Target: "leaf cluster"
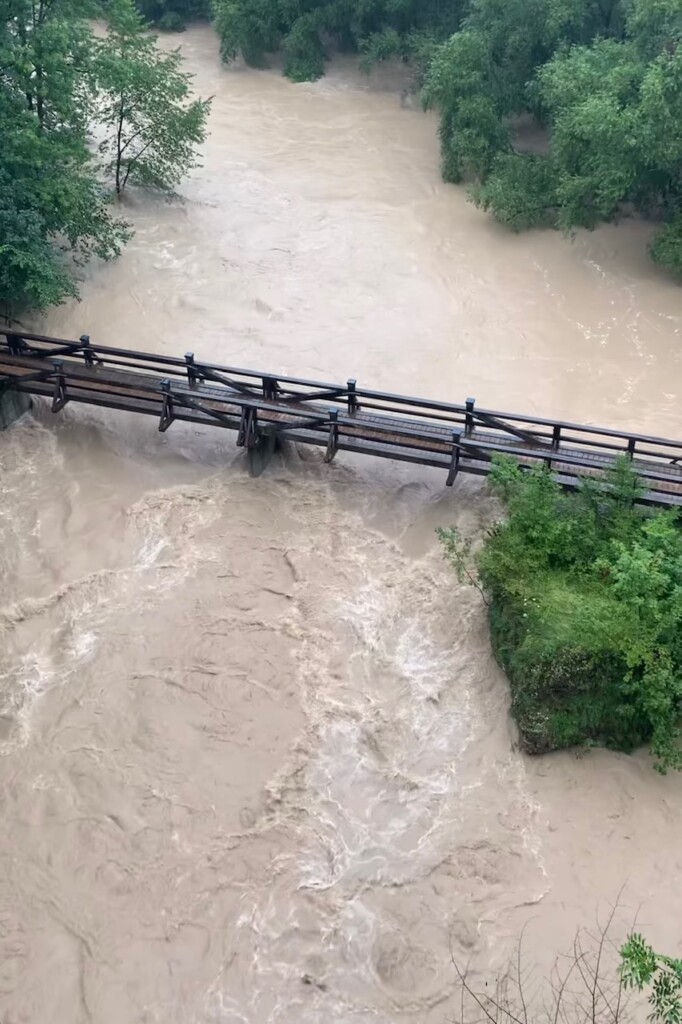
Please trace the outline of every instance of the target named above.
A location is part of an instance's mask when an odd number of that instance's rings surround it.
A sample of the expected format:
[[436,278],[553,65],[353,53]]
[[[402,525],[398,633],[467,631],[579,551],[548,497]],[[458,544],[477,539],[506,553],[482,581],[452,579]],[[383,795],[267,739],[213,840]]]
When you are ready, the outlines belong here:
[[641,991],[649,989],[650,1020],[655,1024],[680,1024],[682,1020],[682,960],[657,953],[640,933],[632,933],[621,949],[620,977],[625,988],[633,988]]

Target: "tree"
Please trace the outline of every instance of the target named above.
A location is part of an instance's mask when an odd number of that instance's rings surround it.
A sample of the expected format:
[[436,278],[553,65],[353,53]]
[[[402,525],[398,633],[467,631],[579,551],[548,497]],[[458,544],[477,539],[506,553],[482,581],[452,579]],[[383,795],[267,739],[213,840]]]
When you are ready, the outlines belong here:
[[576,933],[570,951],[557,957],[548,978],[538,978],[524,953],[522,933],[515,951],[500,976],[488,979],[482,987],[474,986],[466,966],[459,963],[453,952],[452,958],[459,985],[459,999],[453,1020],[458,1024],[554,1024],[571,1021],[575,1024],[627,1024],[640,1018],[630,1005],[630,991],[649,989],[650,1023],[655,1024],[680,1024],[682,1020],[682,960],[656,953],[642,935],[633,932],[619,949],[613,936],[619,905],[617,901],[603,921],[598,914],[595,930],[580,928]]
[[459,26],[466,0],[216,0],[216,27],[221,39],[221,54],[227,63],[241,53],[249,65],[262,66],[268,53],[282,47],[285,53],[285,74],[295,81],[314,79],[323,74],[327,56],[326,45],[329,41],[340,49],[364,52],[366,64],[391,57],[423,59],[433,42],[444,39]]
[[634,988],[640,991],[649,988],[650,1021],[654,1024],[680,1024],[682,1020],[682,959],[674,958],[656,953],[649,943],[639,933],[632,933],[621,949],[620,977],[625,988]]
[[459,182],[466,174],[485,179],[490,172],[497,154],[511,149],[511,135],[505,120],[510,101],[509,87],[502,72],[495,64],[490,41],[485,34],[473,27],[455,34],[435,52],[427,76],[424,92],[425,105],[439,108],[441,112],[440,131],[443,175],[446,181]]
[[471,189],[471,195],[475,203],[484,209],[492,211],[497,221],[514,231],[518,231],[534,227],[555,226],[557,217],[556,179],[551,160],[539,155],[511,152],[496,155],[492,162],[491,172],[485,179],[474,184]]
[[70,267],[84,263],[93,255],[106,260],[118,256],[129,235],[128,225],[112,216],[106,192],[96,178],[86,146],[76,139],[48,134],[42,130],[36,117],[5,97],[0,97],[0,122],[4,127],[0,152],[0,300],[8,313],[23,307],[41,308],[77,294]]
[[89,107],[88,74],[92,43],[91,33],[81,16],[85,11],[64,0],[29,5],[22,0],[13,0],[4,7],[0,30],[0,304],[8,315],[23,307],[41,308],[77,294],[72,269],[94,255],[106,259],[116,256],[129,235],[127,225],[112,216],[106,191],[98,180],[87,144],[86,125]]
[[105,170],[114,176],[116,191],[119,195],[130,181],[156,189],[171,190],[196,163],[196,147],[205,139],[210,100],[189,100],[191,76],[180,70],[182,59],[178,50],[168,53],[156,49],[156,38],[146,33],[143,21],[130,0],[118,0],[110,15],[110,32],[98,45],[94,73],[98,100],[96,117],[107,133],[98,149],[105,159]]
[[[473,178],[472,199],[515,230],[538,225],[553,225],[569,231],[578,226],[592,227],[631,208],[666,222],[652,246],[653,259],[682,274],[682,103],[682,6],[679,0],[475,0],[459,31],[435,49],[426,74],[425,101],[440,110],[443,175],[451,181]],[[547,134],[547,152],[531,155],[517,148],[515,127],[518,116],[534,117]]]

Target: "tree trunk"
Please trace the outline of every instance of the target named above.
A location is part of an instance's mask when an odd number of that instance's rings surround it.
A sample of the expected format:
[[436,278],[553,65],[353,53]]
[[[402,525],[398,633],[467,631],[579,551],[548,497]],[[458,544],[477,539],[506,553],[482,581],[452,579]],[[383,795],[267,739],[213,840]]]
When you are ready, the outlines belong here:
[[122,153],[122,137],[124,113],[124,98],[122,93],[120,97],[118,116],[117,141],[116,154],[116,169],[115,173],[116,191],[119,196],[123,189],[125,183],[121,181]]

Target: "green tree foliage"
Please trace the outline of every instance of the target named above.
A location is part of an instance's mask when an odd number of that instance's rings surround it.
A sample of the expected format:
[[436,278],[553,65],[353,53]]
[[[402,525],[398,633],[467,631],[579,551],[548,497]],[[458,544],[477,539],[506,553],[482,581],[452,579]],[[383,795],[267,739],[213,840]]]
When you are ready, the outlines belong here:
[[3,84],[11,96],[22,98],[27,109],[35,114],[41,126],[46,129],[59,128],[63,131],[76,131],[84,127],[88,110],[87,73],[90,61],[92,35],[86,19],[95,12],[86,0],[0,0],[0,63]]
[[[646,513],[635,503],[640,487],[628,461],[619,462],[607,486],[586,482],[578,493],[564,494],[547,471],[522,472],[515,463],[499,460],[490,481],[508,507],[508,520],[492,530],[476,560],[476,569],[489,602],[491,630],[497,656],[510,677],[513,709],[526,749],[537,753],[586,742],[628,751],[648,742],[660,768],[682,767],[679,726],[682,715],[682,529],[677,512]],[[448,555],[461,574],[465,550],[455,533],[443,533]]]
[[[473,200],[515,230],[548,223],[566,230],[614,219],[625,209],[634,209],[667,222],[651,246],[654,260],[682,273],[682,102],[682,5],[679,0],[485,0],[476,0],[460,31],[437,49],[430,64],[425,91],[426,102],[440,110],[444,177],[454,181],[473,177]],[[547,152],[530,157],[515,145],[515,125],[519,116],[532,116],[547,133]]]
[[682,1024],[682,960],[658,954],[640,933],[632,933],[621,949],[620,975],[625,988],[634,988],[640,991],[649,990],[650,1020],[655,1024]]
[[[179,56],[158,54],[151,40],[143,38],[139,18],[124,24],[125,8],[117,4],[110,14],[115,23],[111,40],[96,41],[87,20],[97,10],[86,0],[0,0],[0,309],[9,315],[22,308],[41,308],[77,294],[74,270],[93,256],[108,260],[118,255],[130,234],[127,224],[112,213],[111,192],[100,179],[101,166],[91,146],[91,135],[99,115],[107,132],[112,126],[112,96],[123,106],[123,119],[115,124],[114,174],[118,166],[120,186],[127,179],[169,188],[193,162],[193,145],[202,139],[206,104],[185,102],[189,85],[179,69]],[[121,86],[130,83],[129,93]]]
[[91,100],[88,78],[92,52],[92,37],[84,18],[90,11],[67,0],[43,0],[34,4],[21,0],[3,0],[0,24],[0,305],[7,312],[26,306],[41,307],[61,300],[76,291],[71,268],[94,255],[107,259],[117,255],[128,236],[127,226],[112,216],[108,196],[98,179],[86,136]]
[[97,120],[107,133],[98,149],[105,159],[106,170],[113,175],[117,193],[122,193],[129,181],[148,187],[170,191],[196,163],[196,147],[204,140],[210,100],[189,100],[191,77],[181,71],[182,58],[179,51],[163,52],[156,47],[156,40],[145,31],[144,23],[131,0],[118,0],[110,15],[109,34],[97,44],[93,73],[97,94]]
[[262,67],[268,53],[282,47],[285,54],[285,73],[295,81],[315,79],[324,73],[328,44],[344,49],[362,50],[368,63],[397,56],[424,58],[434,41],[445,38],[458,27],[466,0],[216,0],[216,26],[221,39],[221,52],[224,60],[230,61],[240,53],[249,64]]

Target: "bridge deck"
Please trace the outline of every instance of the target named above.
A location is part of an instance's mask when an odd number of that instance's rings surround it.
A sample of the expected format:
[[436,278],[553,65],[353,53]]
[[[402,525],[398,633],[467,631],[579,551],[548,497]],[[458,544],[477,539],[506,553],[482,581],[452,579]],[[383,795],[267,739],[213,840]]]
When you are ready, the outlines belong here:
[[494,454],[508,453],[525,465],[547,464],[560,482],[567,487],[577,487],[582,478],[601,478],[621,452],[630,456],[647,489],[646,502],[657,505],[682,505],[682,441],[479,409],[471,399],[456,405],[358,389],[354,381],[335,385],[195,362],[192,353],[182,359],[92,345],[86,337],[75,343],[36,335],[19,335],[0,329],[0,385],[51,399],[55,413],[70,401],[140,413],[158,418],[160,430],[166,430],[174,420],[217,426],[238,431],[238,443],[254,450],[268,434],[325,447],[328,462],[340,449],[441,468],[451,485],[458,472],[488,474]]

